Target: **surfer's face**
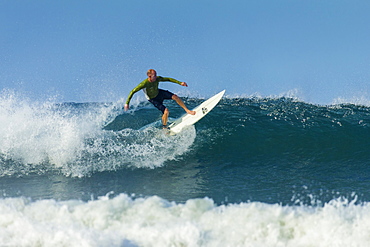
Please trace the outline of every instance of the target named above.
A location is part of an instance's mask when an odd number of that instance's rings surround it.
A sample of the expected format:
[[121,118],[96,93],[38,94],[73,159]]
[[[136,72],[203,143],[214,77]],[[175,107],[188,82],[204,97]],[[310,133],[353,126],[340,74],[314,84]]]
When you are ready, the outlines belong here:
[[148,74],[148,79],[151,83],[152,82],[156,81],[157,77],[156,73],[152,73]]

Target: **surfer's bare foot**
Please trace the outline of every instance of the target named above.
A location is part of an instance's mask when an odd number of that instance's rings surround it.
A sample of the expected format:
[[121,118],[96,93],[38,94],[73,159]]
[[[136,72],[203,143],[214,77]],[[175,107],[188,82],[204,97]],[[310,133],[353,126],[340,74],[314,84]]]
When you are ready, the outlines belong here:
[[188,110],[187,113],[191,115],[195,115],[197,113],[194,111]]

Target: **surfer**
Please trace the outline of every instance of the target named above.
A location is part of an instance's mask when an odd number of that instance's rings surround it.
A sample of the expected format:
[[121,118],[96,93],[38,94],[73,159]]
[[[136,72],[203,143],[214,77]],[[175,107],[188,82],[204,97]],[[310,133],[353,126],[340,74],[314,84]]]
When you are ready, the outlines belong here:
[[158,109],[162,112],[162,123],[164,128],[166,128],[169,114],[169,110],[163,105],[163,101],[169,99],[175,100],[188,114],[195,115],[196,112],[189,110],[181,99],[175,94],[169,91],[160,89],[158,87],[160,82],[164,81],[168,81],[179,84],[179,85],[187,87],[188,86],[186,82],[181,82],[173,78],[157,76],[156,70],[152,69],[148,69],[147,74],[148,78],[143,81],[130,92],[127,99],[126,103],[124,107],[125,111],[129,110],[129,105],[130,101],[134,94],[142,89],[144,92],[148,100]]

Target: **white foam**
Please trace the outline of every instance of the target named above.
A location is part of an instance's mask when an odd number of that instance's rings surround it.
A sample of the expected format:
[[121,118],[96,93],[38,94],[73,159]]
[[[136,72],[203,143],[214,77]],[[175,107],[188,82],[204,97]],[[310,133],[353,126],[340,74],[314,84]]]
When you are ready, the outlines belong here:
[[103,130],[103,126],[121,112],[117,109],[122,102],[106,106],[102,104],[85,104],[81,105],[71,104],[60,105],[53,102],[33,102],[8,92],[3,92],[0,97],[0,175],[28,174],[30,172],[42,173],[48,170],[61,170],[65,175],[78,176],[84,176],[96,171],[114,170],[123,166],[146,167],[154,168],[163,165],[166,161],[175,159],[180,155],[186,152],[195,139],[195,128],[191,129],[183,134],[172,138],[158,132],[162,130],[155,129],[140,131],[129,129],[115,132]]
[[123,166],[127,166],[139,168],[155,168],[163,165],[167,160],[175,160],[181,155],[187,152],[194,141],[196,135],[195,128],[192,126],[180,134],[175,136],[170,136],[160,129],[152,128],[141,130],[126,129],[121,131],[104,131],[99,135],[94,136],[87,145],[85,145],[81,153],[82,157],[80,159],[76,159],[72,166],[65,166],[65,173],[69,172],[74,176],[83,176],[92,172],[97,171],[115,170]]
[[58,202],[54,200],[42,200],[33,202],[24,198],[0,199],[0,246],[161,246],[285,246],[289,247],[310,246],[370,246],[370,207],[368,203],[360,205],[341,199],[334,200],[321,207],[303,206],[288,206],[274,205],[255,202],[218,206],[210,199],[192,199],[183,204],[172,203],[155,196],[147,198],[134,199],[125,194],[121,194],[113,198],[106,196],[94,201],[85,202],[79,201],[68,201]]

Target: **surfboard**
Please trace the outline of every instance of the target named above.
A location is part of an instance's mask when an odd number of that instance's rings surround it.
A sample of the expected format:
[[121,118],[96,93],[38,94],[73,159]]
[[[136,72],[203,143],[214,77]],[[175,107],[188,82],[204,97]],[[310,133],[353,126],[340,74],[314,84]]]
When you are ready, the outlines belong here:
[[169,125],[169,127],[170,135],[174,135],[181,132],[185,127],[195,124],[197,122],[210,112],[214,107],[218,104],[225,92],[225,90],[224,90],[219,93],[213,96],[192,110],[196,112],[196,114],[194,115],[186,114],[179,118]]

